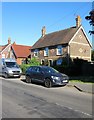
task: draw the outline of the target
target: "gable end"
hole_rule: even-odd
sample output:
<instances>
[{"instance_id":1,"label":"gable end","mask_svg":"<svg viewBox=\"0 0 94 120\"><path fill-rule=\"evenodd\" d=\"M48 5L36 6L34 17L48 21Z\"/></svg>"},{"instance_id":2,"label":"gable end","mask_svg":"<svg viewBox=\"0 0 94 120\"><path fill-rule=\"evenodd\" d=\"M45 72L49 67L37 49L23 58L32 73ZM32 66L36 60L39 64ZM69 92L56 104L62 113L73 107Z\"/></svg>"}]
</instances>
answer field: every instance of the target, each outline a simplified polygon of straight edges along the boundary
<instances>
[{"instance_id":1,"label":"gable end","mask_svg":"<svg viewBox=\"0 0 94 120\"><path fill-rule=\"evenodd\" d=\"M86 45L91 47L92 49L92 46L84 30L82 26L78 29L78 30L74 35L71 40L70 39L69 45L72 43L74 43ZM77 37L79 38L75 40L76 37ZM83 42L82 40L83 38ZM78 40L79 40L79 41L78 42Z\"/></svg>"}]
</instances>

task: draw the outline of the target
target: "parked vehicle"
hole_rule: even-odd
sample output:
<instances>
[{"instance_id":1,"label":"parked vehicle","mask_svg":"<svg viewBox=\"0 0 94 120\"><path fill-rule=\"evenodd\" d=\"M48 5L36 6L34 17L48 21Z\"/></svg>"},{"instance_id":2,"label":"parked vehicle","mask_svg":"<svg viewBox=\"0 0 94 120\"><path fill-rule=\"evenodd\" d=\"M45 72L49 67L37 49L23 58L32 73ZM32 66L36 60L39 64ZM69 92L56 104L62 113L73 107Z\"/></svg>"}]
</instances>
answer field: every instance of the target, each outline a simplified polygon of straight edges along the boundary
<instances>
[{"instance_id":1,"label":"parked vehicle","mask_svg":"<svg viewBox=\"0 0 94 120\"><path fill-rule=\"evenodd\" d=\"M5 78L12 77L20 77L22 72L19 66L14 59L0 59L0 75L4 76Z\"/></svg>"},{"instance_id":2,"label":"parked vehicle","mask_svg":"<svg viewBox=\"0 0 94 120\"><path fill-rule=\"evenodd\" d=\"M29 83L34 82L32 81L37 82L45 83L44 84L45 86L49 88L55 85L66 85L68 83L69 79L70 78L66 75L59 72L53 68L52 67L44 66L33 66L29 67L26 71L25 76L26 74L26 82Z\"/></svg>"}]
</instances>

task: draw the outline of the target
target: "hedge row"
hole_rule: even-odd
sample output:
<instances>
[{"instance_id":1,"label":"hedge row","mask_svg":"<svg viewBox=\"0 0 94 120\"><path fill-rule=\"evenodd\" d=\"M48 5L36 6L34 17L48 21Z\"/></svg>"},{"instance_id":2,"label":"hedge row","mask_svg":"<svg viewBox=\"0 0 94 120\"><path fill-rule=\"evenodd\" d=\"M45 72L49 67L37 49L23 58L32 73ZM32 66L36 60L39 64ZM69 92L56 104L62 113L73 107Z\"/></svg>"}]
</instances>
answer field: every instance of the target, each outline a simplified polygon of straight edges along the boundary
<instances>
[{"instance_id":1,"label":"hedge row","mask_svg":"<svg viewBox=\"0 0 94 120\"><path fill-rule=\"evenodd\" d=\"M21 71L22 69L22 74L25 74L27 68L31 66L30 64L22 64L21 66L20 64Z\"/></svg>"}]
</instances>

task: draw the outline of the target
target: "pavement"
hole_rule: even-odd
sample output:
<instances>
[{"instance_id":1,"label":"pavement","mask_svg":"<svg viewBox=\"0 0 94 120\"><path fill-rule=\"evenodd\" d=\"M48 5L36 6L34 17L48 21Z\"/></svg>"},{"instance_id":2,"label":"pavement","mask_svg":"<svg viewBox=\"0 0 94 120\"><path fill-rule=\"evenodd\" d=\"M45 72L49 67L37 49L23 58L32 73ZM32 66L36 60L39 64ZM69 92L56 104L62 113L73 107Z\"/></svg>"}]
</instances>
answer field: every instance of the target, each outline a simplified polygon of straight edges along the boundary
<instances>
[{"instance_id":1,"label":"pavement","mask_svg":"<svg viewBox=\"0 0 94 120\"><path fill-rule=\"evenodd\" d=\"M69 87L74 87L81 92L84 92L94 94L94 82L93 84L91 83L86 83L78 82L74 82L68 81L70 82L66 85ZM23 75L22 74L21 79L25 79L25 76Z\"/></svg>"},{"instance_id":2,"label":"pavement","mask_svg":"<svg viewBox=\"0 0 94 120\"><path fill-rule=\"evenodd\" d=\"M70 82L66 85L69 87L74 87L80 91L83 92L94 94L94 84L90 83L84 83L78 82L74 82L68 81Z\"/></svg>"}]
</instances>

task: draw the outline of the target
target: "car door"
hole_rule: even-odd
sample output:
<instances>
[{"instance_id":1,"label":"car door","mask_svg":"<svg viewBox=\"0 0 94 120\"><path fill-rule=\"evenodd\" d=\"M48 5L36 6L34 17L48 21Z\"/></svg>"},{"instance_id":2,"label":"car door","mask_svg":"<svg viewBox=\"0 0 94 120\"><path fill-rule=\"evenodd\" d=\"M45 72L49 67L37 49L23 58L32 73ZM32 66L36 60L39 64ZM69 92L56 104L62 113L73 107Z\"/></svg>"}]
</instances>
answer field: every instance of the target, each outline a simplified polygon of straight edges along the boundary
<instances>
[{"instance_id":1,"label":"car door","mask_svg":"<svg viewBox=\"0 0 94 120\"><path fill-rule=\"evenodd\" d=\"M32 67L28 68L28 70L26 74L30 76L33 81L34 79L35 74L34 76L35 69L32 65Z\"/></svg>"},{"instance_id":2,"label":"car door","mask_svg":"<svg viewBox=\"0 0 94 120\"><path fill-rule=\"evenodd\" d=\"M32 70L35 70L33 72L33 76L34 80L39 82L43 82L44 78L44 74L42 72L40 67L36 67Z\"/></svg>"}]
</instances>

